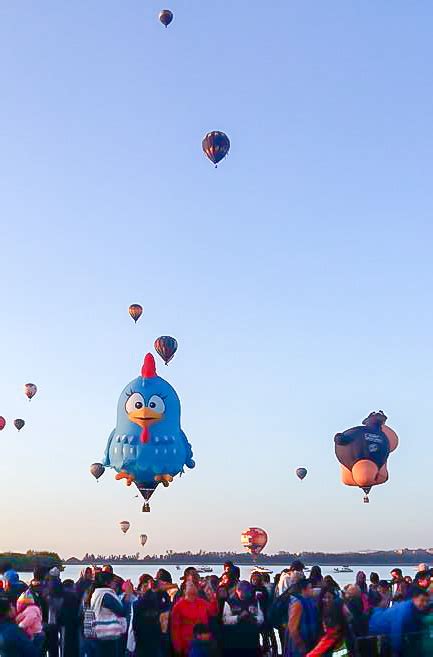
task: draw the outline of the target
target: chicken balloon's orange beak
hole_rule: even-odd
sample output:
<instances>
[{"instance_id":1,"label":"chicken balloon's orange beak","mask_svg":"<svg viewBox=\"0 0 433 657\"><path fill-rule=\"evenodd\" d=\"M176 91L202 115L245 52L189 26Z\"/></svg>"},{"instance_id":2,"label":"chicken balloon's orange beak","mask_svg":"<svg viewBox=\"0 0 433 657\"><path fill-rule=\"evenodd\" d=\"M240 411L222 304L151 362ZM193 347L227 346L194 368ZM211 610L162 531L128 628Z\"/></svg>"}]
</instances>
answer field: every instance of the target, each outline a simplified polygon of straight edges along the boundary
<instances>
[{"instance_id":1,"label":"chicken balloon's orange beak","mask_svg":"<svg viewBox=\"0 0 433 657\"><path fill-rule=\"evenodd\" d=\"M128 415L129 420L143 428L147 427L161 420L164 415L146 407L142 408L143 409L131 411Z\"/></svg>"}]
</instances>

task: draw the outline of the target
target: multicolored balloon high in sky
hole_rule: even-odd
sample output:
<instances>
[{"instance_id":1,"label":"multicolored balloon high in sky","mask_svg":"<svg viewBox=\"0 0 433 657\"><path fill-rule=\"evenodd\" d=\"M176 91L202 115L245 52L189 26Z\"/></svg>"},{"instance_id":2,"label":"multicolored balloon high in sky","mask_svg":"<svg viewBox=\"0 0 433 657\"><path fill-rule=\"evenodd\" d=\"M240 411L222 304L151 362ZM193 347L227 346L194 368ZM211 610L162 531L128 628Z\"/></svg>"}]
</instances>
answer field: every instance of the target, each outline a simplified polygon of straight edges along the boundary
<instances>
[{"instance_id":1,"label":"multicolored balloon high in sky","mask_svg":"<svg viewBox=\"0 0 433 657\"><path fill-rule=\"evenodd\" d=\"M129 314L134 321L136 323L141 316L143 312L143 307L139 304L131 304L128 310Z\"/></svg>"},{"instance_id":2,"label":"multicolored balloon high in sky","mask_svg":"<svg viewBox=\"0 0 433 657\"><path fill-rule=\"evenodd\" d=\"M37 386L32 383L28 383L24 385L24 392L27 397L29 401L36 395L37 391Z\"/></svg>"},{"instance_id":3,"label":"multicolored balloon high in sky","mask_svg":"<svg viewBox=\"0 0 433 657\"><path fill-rule=\"evenodd\" d=\"M164 361L166 366L171 361L175 354L178 348L178 344L176 339L170 336L161 336L155 340L154 346L156 351L159 355Z\"/></svg>"},{"instance_id":4,"label":"multicolored balloon high in sky","mask_svg":"<svg viewBox=\"0 0 433 657\"><path fill-rule=\"evenodd\" d=\"M206 134L202 141L202 147L203 151L209 160L217 167L218 163L224 159L230 150L230 140L226 134L220 131L213 131Z\"/></svg>"},{"instance_id":5,"label":"multicolored balloon high in sky","mask_svg":"<svg viewBox=\"0 0 433 657\"><path fill-rule=\"evenodd\" d=\"M167 28L171 23L173 20L174 16L172 11L168 9L164 9L160 11L159 15L159 19L162 24Z\"/></svg>"}]
</instances>

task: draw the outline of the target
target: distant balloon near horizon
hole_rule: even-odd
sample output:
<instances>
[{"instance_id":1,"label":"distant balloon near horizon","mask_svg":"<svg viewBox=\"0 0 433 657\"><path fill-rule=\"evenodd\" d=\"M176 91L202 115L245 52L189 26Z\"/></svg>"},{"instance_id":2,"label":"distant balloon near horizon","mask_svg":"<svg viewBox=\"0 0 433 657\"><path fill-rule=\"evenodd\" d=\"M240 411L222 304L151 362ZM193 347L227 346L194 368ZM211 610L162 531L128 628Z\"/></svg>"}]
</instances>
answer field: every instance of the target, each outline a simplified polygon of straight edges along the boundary
<instances>
[{"instance_id":1,"label":"distant balloon near horizon","mask_svg":"<svg viewBox=\"0 0 433 657\"><path fill-rule=\"evenodd\" d=\"M32 383L28 383L24 385L24 393L30 401L36 394L37 392L37 386Z\"/></svg>"},{"instance_id":2,"label":"distant balloon near horizon","mask_svg":"<svg viewBox=\"0 0 433 657\"><path fill-rule=\"evenodd\" d=\"M217 167L218 163L222 161L227 155L230 149L230 141L228 137L224 132L218 131L213 131L206 134L202 141L202 147L203 151L209 160Z\"/></svg>"},{"instance_id":3,"label":"distant balloon near horizon","mask_svg":"<svg viewBox=\"0 0 433 657\"><path fill-rule=\"evenodd\" d=\"M178 344L176 339L170 336L161 336L155 340L154 346L156 351L163 360L166 366L172 360L178 348Z\"/></svg>"},{"instance_id":4,"label":"distant balloon near horizon","mask_svg":"<svg viewBox=\"0 0 433 657\"><path fill-rule=\"evenodd\" d=\"M159 18L160 22L167 28L169 24L170 25L173 20L174 16L172 11L168 9L164 9L159 12Z\"/></svg>"},{"instance_id":5,"label":"distant balloon near horizon","mask_svg":"<svg viewBox=\"0 0 433 657\"><path fill-rule=\"evenodd\" d=\"M14 425L19 432L25 425L25 421L19 418L14 420Z\"/></svg>"},{"instance_id":6,"label":"distant balloon near horizon","mask_svg":"<svg viewBox=\"0 0 433 657\"><path fill-rule=\"evenodd\" d=\"M97 481L103 475L105 471L105 467L100 463L93 463L90 467L90 471Z\"/></svg>"},{"instance_id":7,"label":"distant balloon near horizon","mask_svg":"<svg viewBox=\"0 0 433 657\"><path fill-rule=\"evenodd\" d=\"M143 312L143 307L139 304L131 304L128 310L129 314L134 321L136 323L140 318Z\"/></svg>"},{"instance_id":8,"label":"distant balloon near horizon","mask_svg":"<svg viewBox=\"0 0 433 657\"><path fill-rule=\"evenodd\" d=\"M146 534L141 534L140 537L140 542L143 547L147 542L148 537L147 536Z\"/></svg>"},{"instance_id":9,"label":"distant balloon near horizon","mask_svg":"<svg viewBox=\"0 0 433 657\"><path fill-rule=\"evenodd\" d=\"M257 527L251 527L244 530L241 534L241 543L244 548L251 554L256 557L259 555L266 545L268 541L268 536L265 530Z\"/></svg>"},{"instance_id":10,"label":"distant balloon near horizon","mask_svg":"<svg viewBox=\"0 0 433 657\"><path fill-rule=\"evenodd\" d=\"M307 476L308 472L306 468L301 467L296 469L296 474L297 476L301 481Z\"/></svg>"},{"instance_id":11,"label":"distant balloon near horizon","mask_svg":"<svg viewBox=\"0 0 433 657\"><path fill-rule=\"evenodd\" d=\"M6 421L4 417L2 416L0 416L0 431L4 429L6 425Z\"/></svg>"},{"instance_id":12,"label":"distant balloon near horizon","mask_svg":"<svg viewBox=\"0 0 433 657\"><path fill-rule=\"evenodd\" d=\"M125 534L127 533L130 527L130 522L128 521L121 521L120 523L120 527L121 531Z\"/></svg>"}]
</instances>

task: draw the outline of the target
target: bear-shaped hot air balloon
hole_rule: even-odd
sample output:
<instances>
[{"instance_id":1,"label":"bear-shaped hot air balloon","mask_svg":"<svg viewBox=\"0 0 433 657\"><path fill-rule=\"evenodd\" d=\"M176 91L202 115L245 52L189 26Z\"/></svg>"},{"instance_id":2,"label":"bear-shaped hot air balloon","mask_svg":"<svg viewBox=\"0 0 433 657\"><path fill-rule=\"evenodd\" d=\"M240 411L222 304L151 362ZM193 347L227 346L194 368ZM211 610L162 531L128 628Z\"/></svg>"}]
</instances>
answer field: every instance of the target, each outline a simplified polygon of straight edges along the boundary
<instances>
[{"instance_id":1,"label":"bear-shaped hot air balloon","mask_svg":"<svg viewBox=\"0 0 433 657\"><path fill-rule=\"evenodd\" d=\"M396 433L386 425L387 416L381 411L370 413L368 417L363 420L362 425L347 430L342 433L336 434L334 439L336 456L341 464L342 483L349 486L357 486L363 489L365 493L364 502L369 503L368 495L372 487L385 483L388 479L387 461L389 454L397 448L399 440Z\"/></svg>"},{"instance_id":2,"label":"bear-shaped hot air balloon","mask_svg":"<svg viewBox=\"0 0 433 657\"><path fill-rule=\"evenodd\" d=\"M135 484L145 500L143 511L151 511L148 502L159 483L168 486L175 476L184 472L184 467L195 468L192 449L181 427L180 421L181 415L180 401L173 387L166 381L157 375L154 357L149 352L145 357L140 376L129 383L122 392L118 402L116 427L110 434L101 466L113 468L117 471L116 480L125 480L128 486Z\"/></svg>"}]
</instances>

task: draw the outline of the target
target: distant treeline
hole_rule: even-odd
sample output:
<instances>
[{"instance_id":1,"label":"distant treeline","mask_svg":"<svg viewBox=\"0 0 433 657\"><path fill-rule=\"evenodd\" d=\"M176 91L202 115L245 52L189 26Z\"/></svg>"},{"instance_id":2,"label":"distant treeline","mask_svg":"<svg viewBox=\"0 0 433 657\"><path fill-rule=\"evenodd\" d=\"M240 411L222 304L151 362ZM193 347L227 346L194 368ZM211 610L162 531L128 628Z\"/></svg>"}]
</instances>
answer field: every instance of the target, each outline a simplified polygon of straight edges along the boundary
<instances>
[{"instance_id":1,"label":"distant treeline","mask_svg":"<svg viewBox=\"0 0 433 657\"><path fill-rule=\"evenodd\" d=\"M51 569L55 566L62 570L62 560L59 555L53 552L38 552L30 550L25 554L8 552L4 553L0 553L0 572L2 573L9 568L11 568L19 572L32 572L37 565Z\"/></svg>"},{"instance_id":2,"label":"distant treeline","mask_svg":"<svg viewBox=\"0 0 433 657\"><path fill-rule=\"evenodd\" d=\"M294 559L299 559L306 565L310 566L316 564L333 566L344 565L414 565L424 562L433 562L433 550L418 549L416 550L381 551L364 553L354 552L337 553L307 552L298 553L282 552L275 554L261 554L254 561L251 555L245 553L229 552L212 552L200 551L196 553L190 551L186 552L178 552L168 551L162 555L147 555L141 558L138 553L133 555L115 555L87 554L81 559L73 557L67 560L65 564L102 564L106 563L164 565L186 565L194 564L201 565L222 564L226 561L230 560L239 565L250 565L254 563L265 565L289 565Z\"/></svg>"}]
</instances>

